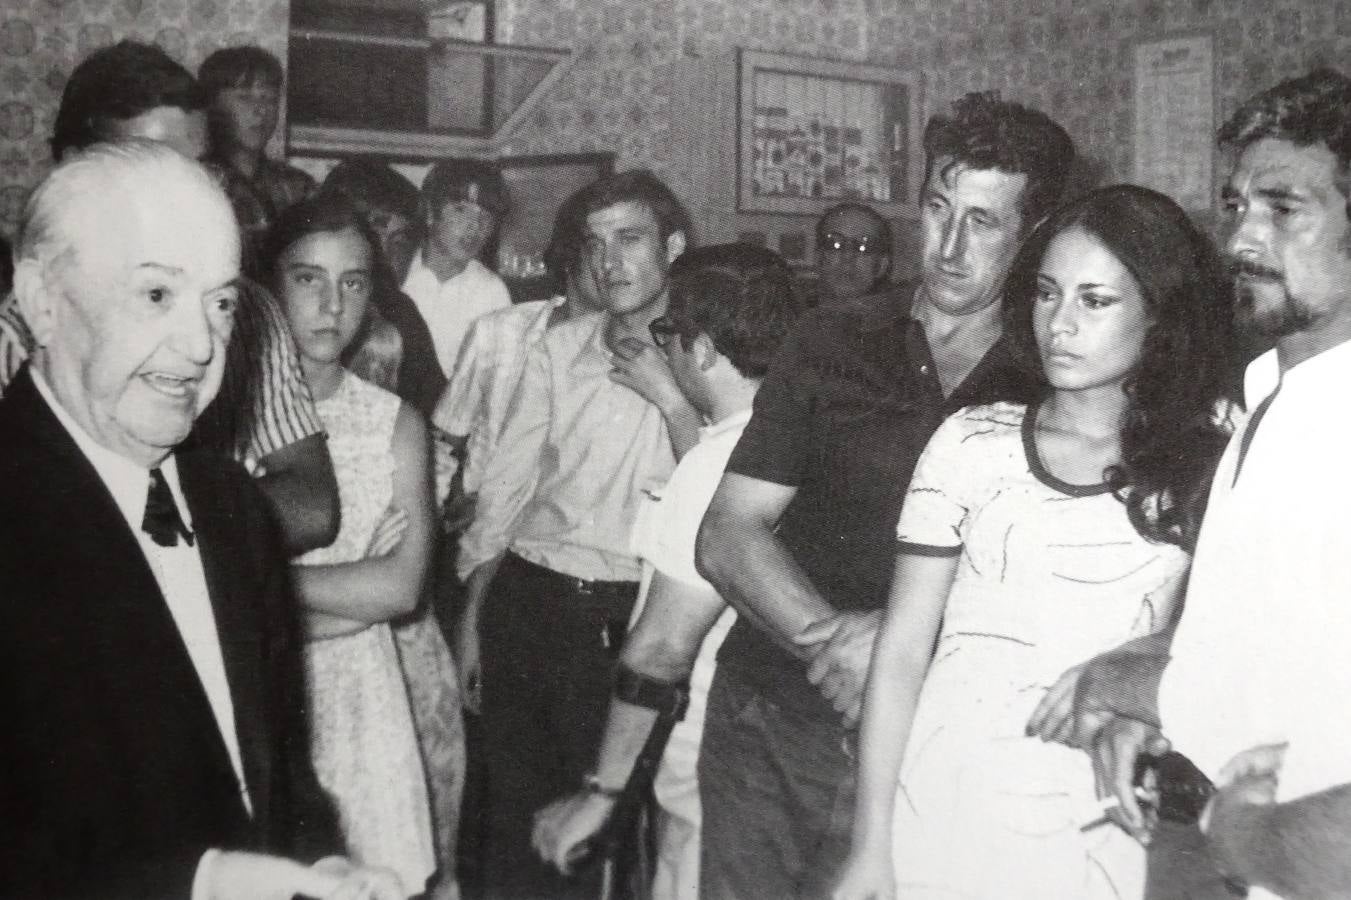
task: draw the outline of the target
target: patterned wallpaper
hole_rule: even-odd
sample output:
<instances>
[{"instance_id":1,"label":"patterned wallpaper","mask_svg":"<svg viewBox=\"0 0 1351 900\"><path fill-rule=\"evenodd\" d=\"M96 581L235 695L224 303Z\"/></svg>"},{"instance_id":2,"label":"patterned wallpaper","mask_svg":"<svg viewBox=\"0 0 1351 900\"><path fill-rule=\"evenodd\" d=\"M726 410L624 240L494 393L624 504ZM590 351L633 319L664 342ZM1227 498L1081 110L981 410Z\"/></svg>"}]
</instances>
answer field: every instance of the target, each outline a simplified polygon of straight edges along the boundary
<instances>
[{"instance_id":1,"label":"patterned wallpaper","mask_svg":"<svg viewBox=\"0 0 1351 900\"><path fill-rule=\"evenodd\" d=\"M713 57L735 46L919 68L929 77L929 110L967 90L991 88L1049 111L1068 127L1102 176L1128 179L1131 165L1131 42L1176 31L1207 29L1215 33L1221 119L1246 95L1317 63L1351 60L1351 4L1340 0L497 0L498 39L514 43L571 47L577 54L572 69L505 149L510 153L552 153L614 149L621 167L645 165L678 183L683 182L671 96L675 73L684 60ZM288 0L16 0L5 0L0 5L0 229L10 231L22 197L48 166L46 140L62 82L75 61L89 50L127 35L159 42L192 67L216 46L252 40L284 56Z\"/></svg>"},{"instance_id":2,"label":"patterned wallpaper","mask_svg":"<svg viewBox=\"0 0 1351 900\"><path fill-rule=\"evenodd\" d=\"M970 89L999 89L1005 98L1033 104L1056 117L1074 136L1094 175L1111 180L1129 180L1132 166L1132 55L1134 42L1176 32L1211 31L1215 36L1220 122L1248 95L1319 63L1339 64L1351 74L1351 4L1342 0L657 0L499 0L499 33L504 40L574 47L579 57L572 70L510 147L518 154L616 148L619 166L647 165L679 184L688 180L672 151L684 138L671 115L671 70L682 59L713 56L735 46L917 68L928 78L926 107L930 112ZM765 224L737 216L730 229ZM716 140L715 135L694 135L691 140ZM732 186L728 184L726 205L730 210ZM711 199L690 198L698 207Z\"/></svg>"},{"instance_id":3,"label":"patterned wallpaper","mask_svg":"<svg viewBox=\"0 0 1351 900\"><path fill-rule=\"evenodd\" d=\"M156 43L193 71L205 56L219 47L247 43L259 44L285 60L289 0L0 0L0 230L11 235L27 193L51 166L48 140L64 81L77 62L94 49L127 38Z\"/></svg>"}]
</instances>

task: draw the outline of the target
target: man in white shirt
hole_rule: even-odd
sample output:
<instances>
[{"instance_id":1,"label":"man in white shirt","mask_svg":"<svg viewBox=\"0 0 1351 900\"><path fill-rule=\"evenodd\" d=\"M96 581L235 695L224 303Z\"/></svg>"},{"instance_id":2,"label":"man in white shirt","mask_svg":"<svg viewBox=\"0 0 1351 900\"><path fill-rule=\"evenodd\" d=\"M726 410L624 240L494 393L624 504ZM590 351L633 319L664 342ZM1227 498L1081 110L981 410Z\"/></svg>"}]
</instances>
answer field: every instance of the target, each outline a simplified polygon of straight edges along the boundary
<instances>
[{"instance_id":1,"label":"man in white shirt","mask_svg":"<svg viewBox=\"0 0 1351 900\"><path fill-rule=\"evenodd\" d=\"M677 384L709 424L701 429L699 443L683 457L666 486L647 495L634 530L634 547L644 564L641 612L625 641L605 735L592 778L580 789L537 812L533 843L542 857L565 872L576 848L604 825L662 706L668 710L677 687L688 680L688 707L667 742L654 786L661 810L652 897L656 900L694 900L698 897L701 810L696 770L706 700L717 652L736 615L695 568L695 545L699 526L722 477L728 459L751 415L753 399L769 364L800 310L791 269L776 254L758 247L733 243L688 251L673 266L668 313L651 323L652 336L663 347Z\"/></svg>"},{"instance_id":2,"label":"man in white shirt","mask_svg":"<svg viewBox=\"0 0 1351 900\"><path fill-rule=\"evenodd\" d=\"M0 745L0 866L7 894L36 897L167 898L403 897L394 876L331 858L309 867L270 853L313 858L341 844L306 757L297 636L281 546L262 499L245 474L227 461L177 449L220 386L239 293L239 235L228 200L207 170L161 143L98 145L57 167L29 200L18 239L15 293L37 348L0 405L0 680L7 735Z\"/></svg>"},{"instance_id":3,"label":"man in white shirt","mask_svg":"<svg viewBox=\"0 0 1351 900\"><path fill-rule=\"evenodd\" d=\"M688 219L672 192L650 172L634 171L604 177L585 189L581 203L587 234L586 262L597 275L607 314L575 318L549 329L529 353L496 447L482 476L475 519L461 540L457 566L466 583L466 601L455 649L471 706L480 690L488 817L484 869L488 897L590 897L595 891L580 881L565 881L535 858L529 846L532 811L577 784L593 760L608 697L611 667L635 600L641 568L630 547L631 530L642 493L666 481L677 456L696 441L697 415L676 385L647 328L666 308L668 266L685 248Z\"/></svg>"},{"instance_id":4,"label":"man in white shirt","mask_svg":"<svg viewBox=\"0 0 1351 900\"><path fill-rule=\"evenodd\" d=\"M1346 475L1351 429L1342 410L1351 374L1351 78L1322 68L1261 93L1244 104L1220 130L1220 144L1235 155L1224 193L1231 229L1227 245L1239 320L1275 340L1275 348L1249 365L1244 386L1248 414L1219 463L1197 547L1184 609L1171 646L1135 644L1095 660L1078 680L1075 701L1081 744L1092 740L1102 781L1122 799L1123 824L1139 832L1145 823L1129 785L1137 754L1172 747L1193 761L1219 788L1199 820L1217 867L1232 881L1250 886L1249 898L1351 897L1351 729L1345 707L1351 692L1351 624L1350 481Z\"/></svg>"},{"instance_id":5,"label":"man in white shirt","mask_svg":"<svg viewBox=\"0 0 1351 900\"><path fill-rule=\"evenodd\" d=\"M403 291L413 299L432 336L439 364L447 380L452 375L460 347L471 324L483 314L509 306L511 301L503 280L476 259L508 211L508 199L501 175L490 162L471 159L452 159L439 162L428 171L422 184L420 202L424 238L403 283Z\"/></svg>"}]
</instances>

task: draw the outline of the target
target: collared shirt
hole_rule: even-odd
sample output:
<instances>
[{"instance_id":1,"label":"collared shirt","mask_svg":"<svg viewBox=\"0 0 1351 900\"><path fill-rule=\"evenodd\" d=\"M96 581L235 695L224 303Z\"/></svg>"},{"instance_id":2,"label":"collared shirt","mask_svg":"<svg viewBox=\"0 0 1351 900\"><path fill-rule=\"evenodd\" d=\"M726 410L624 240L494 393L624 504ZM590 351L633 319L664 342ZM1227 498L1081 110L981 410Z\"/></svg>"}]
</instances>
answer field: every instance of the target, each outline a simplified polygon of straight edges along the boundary
<instances>
[{"instance_id":1,"label":"collared shirt","mask_svg":"<svg viewBox=\"0 0 1351 900\"><path fill-rule=\"evenodd\" d=\"M206 695L231 762L246 810L252 808L244 775L231 694L199 548L182 540L172 547L160 547L141 529L151 480L148 469L98 444L71 416L57 400L40 372L31 372L35 388L97 472L140 545L171 614ZM174 456L170 454L160 467L187 528L192 529L191 510L182 492Z\"/></svg>"},{"instance_id":2,"label":"collared shirt","mask_svg":"<svg viewBox=\"0 0 1351 900\"><path fill-rule=\"evenodd\" d=\"M494 453L488 458L480 487L475 520L461 540L457 568L462 577L509 549L528 561L585 580L639 580L640 566L630 550L631 532L643 491L658 488L675 467L666 424L659 410L634 391L610 380L612 365L605 343L607 316L585 316L552 327L528 353L520 381Z\"/></svg>"},{"instance_id":3,"label":"collared shirt","mask_svg":"<svg viewBox=\"0 0 1351 900\"><path fill-rule=\"evenodd\" d=\"M1347 461L1351 453L1351 420L1340 413L1351 378L1351 343L1347 341L1281 373L1275 350L1250 364L1244 387L1249 410L1272 398L1259 423L1250 419L1236 431L1221 459L1198 541L1184 609L1160 690L1161 724L1174 746L1213 779L1234 755L1258 745L1289 742L1279 778L1278 800L1285 801L1351 781L1351 722L1345 713L1351 691L1351 668L1344 661L1351 638L1351 566L1346 519L1351 500Z\"/></svg>"},{"instance_id":4,"label":"collared shirt","mask_svg":"<svg viewBox=\"0 0 1351 900\"><path fill-rule=\"evenodd\" d=\"M432 423L447 435L468 437L462 487L469 494L477 493L486 461L490 457L507 414L509 404L519 382L527 352L543 337L555 310L567 301L563 295L546 300L529 301L487 314L473 322L459 353L453 374L435 409Z\"/></svg>"},{"instance_id":5,"label":"collared shirt","mask_svg":"<svg viewBox=\"0 0 1351 900\"><path fill-rule=\"evenodd\" d=\"M244 290L236 314L226 373L219 394L198 425L213 424L225 438L237 437L231 448L239 460L255 463L272 453L322 431L289 328L274 298L262 288ZM0 395L36 348L13 294L0 303Z\"/></svg>"},{"instance_id":6,"label":"collared shirt","mask_svg":"<svg viewBox=\"0 0 1351 900\"><path fill-rule=\"evenodd\" d=\"M413 260L403 286L404 292L413 299L429 330L436 348L437 359L448 380L452 375L459 351L471 324L482 315L511 305L510 297L503 280L477 260L472 258L462 271L444 282L439 281L431 269L426 266L420 251Z\"/></svg>"},{"instance_id":7,"label":"collared shirt","mask_svg":"<svg viewBox=\"0 0 1351 900\"><path fill-rule=\"evenodd\" d=\"M945 398L923 328L909 315L899 286L894 292L805 313L779 353L755 399L754 414L727 467L728 471L796 489L776 533L825 600L838 610L867 610L885 607L896 554L895 527L916 461L939 424L959 408L1002 400L1025 402L1035 397L1036 381L1016 366L1004 340L997 342L957 389ZM724 645L720 660L761 691L812 714L839 718L806 678L804 666L748 621L741 619Z\"/></svg>"}]
</instances>

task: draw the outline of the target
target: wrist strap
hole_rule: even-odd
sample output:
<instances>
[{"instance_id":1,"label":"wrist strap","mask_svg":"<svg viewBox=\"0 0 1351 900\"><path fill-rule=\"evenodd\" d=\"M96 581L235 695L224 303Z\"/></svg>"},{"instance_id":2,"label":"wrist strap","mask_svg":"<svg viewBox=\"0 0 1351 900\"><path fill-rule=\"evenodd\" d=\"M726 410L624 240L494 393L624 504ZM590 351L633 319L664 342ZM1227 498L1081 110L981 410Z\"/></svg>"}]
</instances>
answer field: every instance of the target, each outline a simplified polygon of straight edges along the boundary
<instances>
[{"instance_id":1,"label":"wrist strap","mask_svg":"<svg viewBox=\"0 0 1351 900\"><path fill-rule=\"evenodd\" d=\"M688 682L670 683L657 680L634 671L621 662L616 667L613 692L615 698L634 705L656 710L660 717L681 720L688 705Z\"/></svg>"}]
</instances>

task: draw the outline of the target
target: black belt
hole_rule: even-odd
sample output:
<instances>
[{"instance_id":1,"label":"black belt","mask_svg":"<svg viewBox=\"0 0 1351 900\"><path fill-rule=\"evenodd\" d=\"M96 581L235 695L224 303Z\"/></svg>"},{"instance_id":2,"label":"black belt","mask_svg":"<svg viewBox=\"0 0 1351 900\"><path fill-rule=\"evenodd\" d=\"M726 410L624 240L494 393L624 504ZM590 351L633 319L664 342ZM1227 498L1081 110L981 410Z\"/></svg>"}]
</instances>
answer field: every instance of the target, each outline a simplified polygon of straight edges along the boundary
<instances>
[{"instance_id":1,"label":"black belt","mask_svg":"<svg viewBox=\"0 0 1351 900\"><path fill-rule=\"evenodd\" d=\"M579 578L536 564L509 552L501 565L505 569L517 569L520 577L546 582L551 590L576 596L623 600L635 597L639 586L638 581L622 580L588 580Z\"/></svg>"}]
</instances>

